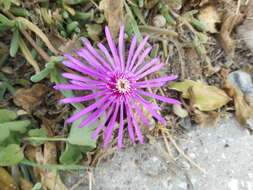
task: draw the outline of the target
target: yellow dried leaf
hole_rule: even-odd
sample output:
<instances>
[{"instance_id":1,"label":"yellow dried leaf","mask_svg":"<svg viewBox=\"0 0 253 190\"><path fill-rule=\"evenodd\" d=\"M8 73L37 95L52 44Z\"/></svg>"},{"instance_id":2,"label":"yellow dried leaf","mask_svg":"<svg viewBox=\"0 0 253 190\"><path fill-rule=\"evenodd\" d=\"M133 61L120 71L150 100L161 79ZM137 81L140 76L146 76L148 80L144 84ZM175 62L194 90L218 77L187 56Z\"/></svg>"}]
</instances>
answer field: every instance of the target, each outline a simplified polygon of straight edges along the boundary
<instances>
[{"instance_id":1,"label":"yellow dried leaf","mask_svg":"<svg viewBox=\"0 0 253 190\"><path fill-rule=\"evenodd\" d=\"M33 58L31 53L23 40L20 37L19 41L19 45L22 52L24 56L30 65L31 64L34 68L35 72L38 73L40 72L40 69L38 64L36 60Z\"/></svg>"},{"instance_id":2,"label":"yellow dried leaf","mask_svg":"<svg viewBox=\"0 0 253 190\"><path fill-rule=\"evenodd\" d=\"M190 99L190 101L193 107L197 108L202 111L210 111L218 109L226 104L231 100L226 93L222 90L214 86L210 86L203 84L200 82L198 82L190 80L186 80L182 82L177 82L171 83L170 88L174 89L183 93L182 96L185 98Z\"/></svg>"},{"instance_id":3,"label":"yellow dried leaf","mask_svg":"<svg viewBox=\"0 0 253 190\"><path fill-rule=\"evenodd\" d=\"M216 7L212 6L208 6L201 9L200 10L198 16L197 16L201 23L206 26L207 31L211 33L216 33L218 32L216 28L216 24L221 22L220 15L219 15L217 10Z\"/></svg>"}]
</instances>

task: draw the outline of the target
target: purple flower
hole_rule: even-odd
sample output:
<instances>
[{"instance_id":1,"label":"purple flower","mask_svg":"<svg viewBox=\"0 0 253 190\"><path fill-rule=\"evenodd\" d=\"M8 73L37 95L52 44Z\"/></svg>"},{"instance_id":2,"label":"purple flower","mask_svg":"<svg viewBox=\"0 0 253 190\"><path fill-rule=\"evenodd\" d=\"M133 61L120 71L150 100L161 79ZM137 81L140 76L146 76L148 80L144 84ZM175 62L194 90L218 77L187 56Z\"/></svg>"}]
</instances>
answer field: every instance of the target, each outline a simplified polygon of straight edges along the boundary
<instances>
[{"instance_id":1,"label":"purple flower","mask_svg":"<svg viewBox=\"0 0 253 190\"><path fill-rule=\"evenodd\" d=\"M133 37L127 56L124 52L124 27L122 26L119 33L118 46L116 46L109 31L108 27L104 28L109 48L108 50L102 43L98 43L99 52L94 49L88 40L82 39L85 47L75 52L80 58L80 60L70 55L64 55L68 59L62 62L64 65L82 74L64 73L61 75L70 80L70 84L59 84L54 86L55 89L62 90L91 90L91 94L86 96L65 98L60 101L63 103L74 103L97 99L94 103L74 114L66 121L70 123L81 118L86 115L89 115L80 123L80 127L90 125L97 121L100 116L105 113L105 118L95 130L92 135L92 138L96 138L103 129L106 123L107 126L104 131L105 142L103 146L107 147L115 127L116 122L119 122L118 135L118 147L122 148L124 122L125 116L127 121L127 128L131 141L135 140L136 136L140 143L143 143L143 139L136 115L138 115L141 121L147 126L149 122L140 106L144 107L152 116L165 125L166 120L157 113L160 108L144 99L144 97L149 97L172 104L181 104L176 100L151 93L144 90L146 88L155 87L159 87L163 85L168 81L176 79L176 75L167 76L154 79L146 80L143 78L156 71L166 65L157 58L147 61L145 59L151 51L152 47L150 46L143 50L149 37L145 37L137 47L137 37ZM81 61L81 59L86 61Z\"/></svg>"}]
</instances>

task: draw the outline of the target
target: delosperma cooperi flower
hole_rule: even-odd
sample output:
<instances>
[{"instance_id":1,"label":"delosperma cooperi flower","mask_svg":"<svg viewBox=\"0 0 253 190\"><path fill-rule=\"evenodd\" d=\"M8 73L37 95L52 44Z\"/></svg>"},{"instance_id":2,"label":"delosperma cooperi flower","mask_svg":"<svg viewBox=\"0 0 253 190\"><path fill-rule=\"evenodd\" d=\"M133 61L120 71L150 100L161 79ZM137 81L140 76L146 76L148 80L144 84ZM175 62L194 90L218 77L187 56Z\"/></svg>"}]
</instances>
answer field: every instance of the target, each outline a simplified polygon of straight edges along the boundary
<instances>
[{"instance_id":1,"label":"delosperma cooperi flower","mask_svg":"<svg viewBox=\"0 0 253 190\"><path fill-rule=\"evenodd\" d=\"M176 79L177 75L174 75L147 80L143 78L165 66L157 57L147 62L146 59L153 47L149 46L143 51L149 37L145 37L137 47L137 39L135 35L132 40L129 51L124 51L124 26L121 25L118 42L116 47L109 30L106 26L105 32L109 48L108 49L101 43L98 44L99 52L94 48L88 40L82 39L85 48L75 51L79 58L74 57L68 54L64 56L67 60L63 60L63 64L69 68L81 74L63 73L62 76L70 80L70 84L59 84L54 86L55 89L62 90L90 90L91 94L86 96L65 98L60 101L63 103L73 103L82 102L90 100L94 100L95 102L71 116L66 122L70 123L84 117L79 127L89 126L98 120L101 115L105 112L105 117L94 131L91 138L96 138L101 131L104 131L104 147L108 146L117 121L119 124L118 131L118 147L122 148L124 126L126 127L129 135L131 141L135 141L136 136L140 143L143 143L143 138L136 114L144 124L148 125L149 121L143 112L142 106L155 118L164 125L167 121L157 112L161 108L147 101L144 97L149 97L171 104L180 104L180 102L174 99L162 96L145 91L146 88L163 86L168 81ZM126 126L124 124L125 118L127 122Z\"/></svg>"}]
</instances>

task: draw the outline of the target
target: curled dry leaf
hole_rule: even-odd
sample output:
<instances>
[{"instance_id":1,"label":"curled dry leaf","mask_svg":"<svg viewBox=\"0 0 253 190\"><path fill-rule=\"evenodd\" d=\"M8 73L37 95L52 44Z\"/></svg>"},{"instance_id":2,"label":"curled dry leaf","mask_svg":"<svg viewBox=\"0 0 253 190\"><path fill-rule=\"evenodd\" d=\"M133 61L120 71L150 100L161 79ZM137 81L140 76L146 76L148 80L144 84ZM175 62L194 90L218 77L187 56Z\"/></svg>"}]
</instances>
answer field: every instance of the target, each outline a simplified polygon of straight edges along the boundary
<instances>
[{"instance_id":1,"label":"curled dry leaf","mask_svg":"<svg viewBox=\"0 0 253 190\"><path fill-rule=\"evenodd\" d=\"M219 118L219 113L214 111L204 112L198 111L200 110L195 109L194 111L195 115L194 116L194 120L203 128L207 128L214 127L218 121L220 117Z\"/></svg>"},{"instance_id":2,"label":"curled dry leaf","mask_svg":"<svg viewBox=\"0 0 253 190\"><path fill-rule=\"evenodd\" d=\"M216 33L218 32L216 28L217 23L220 23L221 21L220 16L218 12L216 7L214 6L207 6L205 7L200 9L199 14L197 16L201 23L204 24L208 32L212 33Z\"/></svg>"},{"instance_id":3,"label":"curled dry leaf","mask_svg":"<svg viewBox=\"0 0 253 190\"><path fill-rule=\"evenodd\" d=\"M101 2L100 0L99 8L104 11L104 13L106 20L107 20L110 31L113 37L115 37L118 33L119 28L122 23L123 19L123 0L116 0L118 1L112 0L102 0Z\"/></svg>"},{"instance_id":4,"label":"curled dry leaf","mask_svg":"<svg viewBox=\"0 0 253 190\"><path fill-rule=\"evenodd\" d=\"M182 92L182 97L190 100L191 105L195 108L197 108L202 111L210 111L218 109L227 104L231 99L224 91L214 86L209 86L202 83L198 81L198 82L190 80L185 80L182 82L174 82L170 84L170 88L174 89L178 91Z\"/></svg>"},{"instance_id":5,"label":"curled dry leaf","mask_svg":"<svg viewBox=\"0 0 253 190\"><path fill-rule=\"evenodd\" d=\"M229 95L233 98L235 107L235 114L238 121L243 125L252 129L253 129L253 122L252 124L253 118L253 103L252 99L253 95L253 86L251 78L251 76L245 72L239 71L235 71L237 72L230 73L230 74L225 82L224 86L226 89Z\"/></svg>"},{"instance_id":6,"label":"curled dry leaf","mask_svg":"<svg viewBox=\"0 0 253 190\"><path fill-rule=\"evenodd\" d=\"M234 41L231 37L230 35L235 26L237 26L238 23L242 21L243 17L243 15L241 14L236 14L232 11L225 16L225 17L221 27L220 34L219 39L220 37L220 42L224 50L228 55L233 56L234 54L235 45Z\"/></svg>"},{"instance_id":7,"label":"curled dry leaf","mask_svg":"<svg viewBox=\"0 0 253 190\"><path fill-rule=\"evenodd\" d=\"M30 113L38 106L43 102L43 96L47 93L49 89L46 85L42 84L36 84L31 87L33 88L28 89L24 89L24 88L17 90L16 94L14 98L14 102L17 106L21 106L23 109L29 113Z\"/></svg>"},{"instance_id":8,"label":"curled dry leaf","mask_svg":"<svg viewBox=\"0 0 253 190\"><path fill-rule=\"evenodd\" d=\"M3 190L16 190L20 189L18 188L16 183L14 179L12 177L4 168L0 167L0 189Z\"/></svg>"}]
</instances>

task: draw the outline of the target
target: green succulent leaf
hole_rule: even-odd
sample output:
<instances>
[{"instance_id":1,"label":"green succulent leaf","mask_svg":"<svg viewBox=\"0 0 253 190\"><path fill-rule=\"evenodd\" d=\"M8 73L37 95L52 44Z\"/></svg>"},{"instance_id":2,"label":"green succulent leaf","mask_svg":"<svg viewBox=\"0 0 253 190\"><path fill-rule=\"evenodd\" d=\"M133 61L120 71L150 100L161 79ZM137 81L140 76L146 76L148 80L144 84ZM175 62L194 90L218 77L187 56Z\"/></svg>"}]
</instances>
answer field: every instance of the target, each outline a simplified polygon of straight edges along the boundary
<instances>
[{"instance_id":1,"label":"green succulent leaf","mask_svg":"<svg viewBox=\"0 0 253 190\"><path fill-rule=\"evenodd\" d=\"M0 166L10 166L14 165L18 163L24 159L24 155L22 150L19 145L13 144L11 144L6 147L0 150Z\"/></svg>"},{"instance_id":2,"label":"green succulent leaf","mask_svg":"<svg viewBox=\"0 0 253 190\"><path fill-rule=\"evenodd\" d=\"M12 111L5 109L0 109L0 124L4 122L6 122L14 120L17 118L17 114L13 111Z\"/></svg>"},{"instance_id":3,"label":"green succulent leaf","mask_svg":"<svg viewBox=\"0 0 253 190\"><path fill-rule=\"evenodd\" d=\"M16 28L13 33L13 34L10 47L10 54L12 57L16 57L15 56L18 50L19 46L19 32Z\"/></svg>"},{"instance_id":4,"label":"green succulent leaf","mask_svg":"<svg viewBox=\"0 0 253 190\"><path fill-rule=\"evenodd\" d=\"M66 165L72 164L76 163L82 159L82 154L80 150L80 147L76 145L73 145L69 143L67 143L66 148L66 150L61 154L60 159L60 163Z\"/></svg>"}]
</instances>

